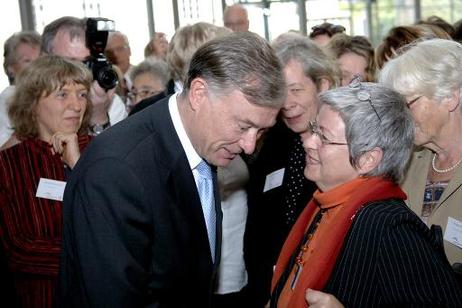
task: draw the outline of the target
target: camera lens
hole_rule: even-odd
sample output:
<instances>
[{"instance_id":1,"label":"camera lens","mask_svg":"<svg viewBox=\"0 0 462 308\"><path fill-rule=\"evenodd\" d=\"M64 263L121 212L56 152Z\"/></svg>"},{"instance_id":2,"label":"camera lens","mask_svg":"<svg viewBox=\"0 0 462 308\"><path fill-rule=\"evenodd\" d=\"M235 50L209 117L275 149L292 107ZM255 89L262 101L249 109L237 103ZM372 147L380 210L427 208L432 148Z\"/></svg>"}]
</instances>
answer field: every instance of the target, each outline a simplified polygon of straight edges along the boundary
<instances>
[{"instance_id":1,"label":"camera lens","mask_svg":"<svg viewBox=\"0 0 462 308\"><path fill-rule=\"evenodd\" d=\"M118 83L118 76L116 72L109 66L104 66L106 67L102 67L96 72L96 76L94 76L98 83L101 87L107 90L114 88Z\"/></svg>"}]
</instances>

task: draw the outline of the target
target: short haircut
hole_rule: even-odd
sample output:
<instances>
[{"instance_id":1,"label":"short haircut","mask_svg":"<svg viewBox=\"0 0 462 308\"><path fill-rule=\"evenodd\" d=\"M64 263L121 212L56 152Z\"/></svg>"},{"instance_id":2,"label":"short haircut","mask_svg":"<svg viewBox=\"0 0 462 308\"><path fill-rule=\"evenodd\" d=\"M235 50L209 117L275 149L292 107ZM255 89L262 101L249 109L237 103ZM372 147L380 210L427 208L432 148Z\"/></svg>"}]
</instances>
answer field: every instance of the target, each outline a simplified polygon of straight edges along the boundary
<instances>
[{"instance_id":1,"label":"short haircut","mask_svg":"<svg viewBox=\"0 0 462 308\"><path fill-rule=\"evenodd\" d=\"M326 105L338 112L345 125L345 134L349 149L350 162L353 167L357 167L360 159L363 154L377 147L381 149L383 153L382 159L376 168L364 176L378 176L386 178L398 184L402 179L413 148L414 130L412 117L403 96L387 87L374 83L360 83L360 87L345 86L327 91L319 95L320 106ZM366 91L371 98L370 102L359 98L361 91Z\"/></svg>"},{"instance_id":2,"label":"short haircut","mask_svg":"<svg viewBox=\"0 0 462 308\"><path fill-rule=\"evenodd\" d=\"M281 64L271 46L262 38L254 33L246 32L239 32L216 38L202 45L195 53L192 58L185 85L184 92L188 91L193 80L199 77L206 80L212 92L218 95L227 95L234 90L240 91L250 103L267 107L280 108L284 102L287 90Z\"/></svg>"},{"instance_id":3,"label":"short haircut","mask_svg":"<svg viewBox=\"0 0 462 308\"><path fill-rule=\"evenodd\" d=\"M341 25L335 25L331 23L325 22L324 23L314 26L310 29L312 30L310 34L309 33L309 38L314 39L316 36L321 35L326 35L330 37L332 37L336 34L340 33L344 33L346 29Z\"/></svg>"},{"instance_id":4,"label":"short haircut","mask_svg":"<svg viewBox=\"0 0 462 308\"><path fill-rule=\"evenodd\" d=\"M274 41L272 45L275 50L276 54L284 67L289 64L290 61L295 60L301 64L305 76L311 79L316 85L319 90L321 84L323 78L329 81L331 87L335 87L339 85L340 81L340 72L337 66L332 59L329 58L322 49L311 40L298 34L292 33L287 33L282 35L281 35Z\"/></svg>"},{"instance_id":5,"label":"short haircut","mask_svg":"<svg viewBox=\"0 0 462 308\"><path fill-rule=\"evenodd\" d=\"M167 84L169 76L167 64L163 60L159 60L154 58L150 58L143 61L132 69L130 74L130 78L133 82L139 75L146 73L150 74L152 77L158 79L163 85Z\"/></svg>"},{"instance_id":6,"label":"short haircut","mask_svg":"<svg viewBox=\"0 0 462 308\"><path fill-rule=\"evenodd\" d=\"M169 45L169 50L166 58L170 70L172 79L184 83L191 58L196 50L204 43L216 37L225 35L231 33L231 30L208 23L204 22L199 22L195 24L184 26L176 31Z\"/></svg>"},{"instance_id":7,"label":"short haircut","mask_svg":"<svg viewBox=\"0 0 462 308\"><path fill-rule=\"evenodd\" d=\"M4 70L11 83L14 76L10 76L8 71L8 67L13 64L18 60L17 57L16 51L20 44L26 44L31 46L40 48L41 44L41 39L40 35L35 31L21 31L14 34L7 39L4 44L4 62L3 64Z\"/></svg>"},{"instance_id":8,"label":"short haircut","mask_svg":"<svg viewBox=\"0 0 462 308\"><path fill-rule=\"evenodd\" d=\"M338 59L343 55L347 53L353 53L364 58L367 64L366 68L366 72L365 81L371 82L375 81L376 75L376 69L375 54L373 46L367 38L363 36L350 36L346 34L340 33L333 36L330 42L326 45L326 49L327 53L331 55L334 59Z\"/></svg>"},{"instance_id":9,"label":"short haircut","mask_svg":"<svg viewBox=\"0 0 462 308\"><path fill-rule=\"evenodd\" d=\"M14 94L9 104L8 113L13 129L17 137L21 139L32 137L37 137L39 132L36 116L36 107L40 98L50 95L53 91L57 90L70 83L83 84L89 92L92 81L92 74L82 63L68 60L58 56L49 55L40 57L28 66L18 77ZM88 134L88 129L89 117L91 110L91 103L87 97L86 111L78 134Z\"/></svg>"},{"instance_id":10,"label":"short haircut","mask_svg":"<svg viewBox=\"0 0 462 308\"><path fill-rule=\"evenodd\" d=\"M388 61L380 73L379 80L405 96L417 95L424 95L429 98L433 98L438 101L450 96L454 90L462 90L462 45L454 41L442 39L433 39L419 42L411 46L400 55Z\"/></svg>"},{"instance_id":11,"label":"short haircut","mask_svg":"<svg viewBox=\"0 0 462 308\"><path fill-rule=\"evenodd\" d=\"M41 44L43 54L54 54L53 49L53 41L57 33L61 30L66 31L69 33L71 40L75 38L81 38L85 40L86 21L87 20L69 16L65 16L55 20L46 26L45 27L42 34L42 46Z\"/></svg>"}]
</instances>

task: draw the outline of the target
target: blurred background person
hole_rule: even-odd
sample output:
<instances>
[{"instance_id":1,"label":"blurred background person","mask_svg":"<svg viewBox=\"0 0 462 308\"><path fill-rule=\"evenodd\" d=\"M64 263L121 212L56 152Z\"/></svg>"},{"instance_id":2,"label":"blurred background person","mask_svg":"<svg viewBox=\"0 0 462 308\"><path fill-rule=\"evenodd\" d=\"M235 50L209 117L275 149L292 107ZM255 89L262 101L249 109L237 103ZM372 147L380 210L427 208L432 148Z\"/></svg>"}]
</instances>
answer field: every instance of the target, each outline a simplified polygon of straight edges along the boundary
<instances>
[{"instance_id":1,"label":"blurred background person","mask_svg":"<svg viewBox=\"0 0 462 308\"><path fill-rule=\"evenodd\" d=\"M455 33L455 29L453 25L452 25L442 18L438 16L434 15L432 15L425 19L417 22L417 25L427 25L432 27L436 27L445 32L452 38L453 38Z\"/></svg>"},{"instance_id":2,"label":"blurred background person","mask_svg":"<svg viewBox=\"0 0 462 308\"><path fill-rule=\"evenodd\" d=\"M145 60L136 66L131 70L130 77L133 82L130 92L128 94L130 101L129 110L130 110L141 101L149 97L160 94L165 91L169 76L167 64L163 61L154 58L150 58Z\"/></svg>"},{"instance_id":3,"label":"blurred background person","mask_svg":"<svg viewBox=\"0 0 462 308\"><path fill-rule=\"evenodd\" d=\"M88 128L89 113L91 106L88 97L92 80L91 73L83 64L69 61L57 56L43 56L35 61L21 73L16 81L16 90L8 110L14 132L19 143L0 152L0 224L1 240L9 267L14 279L14 285L21 302L21 307L52 307L53 292L58 273L62 231L62 198L66 178L80 156L80 150L89 143ZM50 185L49 180L59 181Z\"/></svg>"},{"instance_id":4,"label":"blurred background person","mask_svg":"<svg viewBox=\"0 0 462 308\"><path fill-rule=\"evenodd\" d=\"M8 77L10 84L14 84L15 77L20 73L32 62L40 55L41 36L36 31L23 31L15 33L6 40L4 44L4 61L3 65L5 73Z\"/></svg>"},{"instance_id":5,"label":"blurred background person","mask_svg":"<svg viewBox=\"0 0 462 308\"><path fill-rule=\"evenodd\" d=\"M225 27L230 29L234 32L245 32L249 30L249 24L248 13L245 7L239 4L234 4L225 8L223 15L223 21Z\"/></svg>"},{"instance_id":6,"label":"blurred background person","mask_svg":"<svg viewBox=\"0 0 462 308\"><path fill-rule=\"evenodd\" d=\"M405 96L415 124L415 138L414 142L417 147L412 157L411 164L407 172L402 185L404 190L408 196L407 203L412 210L429 226L438 225L443 229L445 253L453 266L456 270L462 262L462 233L459 227L462 223L462 212L459 207L462 199L462 108L461 104L462 76L462 45L454 41L438 39L419 42L411 46L403 53L387 62L380 74L380 81L393 88Z\"/></svg>"},{"instance_id":7,"label":"blurred background person","mask_svg":"<svg viewBox=\"0 0 462 308\"><path fill-rule=\"evenodd\" d=\"M395 56L398 49L419 39L431 39L435 38L450 39L452 38L444 31L436 27L432 27L427 25L410 25L408 26L398 26L391 29L376 49L376 61L378 69L381 69L387 61Z\"/></svg>"},{"instance_id":8,"label":"blurred background person","mask_svg":"<svg viewBox=\"0 0 462 308\"><path fill-rule=\"evenodd\" d=\"M81 19L69 16L64 16L53 21L45 26L42 35L42 54L58 55L71 60L84 61L90 56L90 51L86 45L86 19ZM90 94L93 107L90 117L90 133L96 135L113 125L126 118L128 114L124 102L119 96L115 95L115 88L107 91L100 86L96 80L92 84Z\"/></svg>"},{"instance_id":9,"label":"blurred background person","mask_svg":"<svg viewBox=\"0 0 462 308\"><path fill-rule=\"evenodd\" d=\"M133 66L130 62L131 52L129 41L126 35L119 31L109 32L106 46L105 51L106 56L111 63L115 65L121 70L123 77L124 82L122 84L122 98L126 98L128 92L132 86L132 81L130 77L130 72Z\"/></svg>"},{"instance_id":10,"label":"blurred background person","mask_svg":"<svg viewBox=\"0 0 462 308\"><path fill-rule=\"evenodd\" d=\"M168 49L168 41L167 41L165 33L161 32L155 32L154 36L148 43L145 47L144 52L144 54L145 58L154 57L159 58L157 59L165 60L167 55Z\"/></svg>"},{"instance_id":11,"label":"blurred background person","mask_svg":"<svg viewBox=\"0 0 462 308\"><path fill-rule=\"evenodd\" d=\"M166 93L161 93L150 98L134 106L129 114L134 114L158 101L166 96L182 91L184 81L186 78L190 60L197 49L203 44L211 39L231 33L229 29L204 22L199 22L192 25L187 25L177 29L169 45L169 50L167 56L167 63L170 75L170 79L167 83L166 89Z\"/></svg>"},{"instance_id":12,"label":"blurred background person","mask_svg":"<svg viewBox=\"0 0 462 308\"><path fill-rule=\"evenodd\" d=\"M311 28L312 31L310 32L309 37L311 39L315 42L320 46L325 46L331 39L335 34L340 33L344 33L346 29L341 25L336 25L326 22L319 25L317 25Z\"/></svg>"},{"instance_id":13,"label":"blurred background person","mask_svg":"<svg viewBox=\"0 0 462 308\"><path fill-rule=\"evenodd\" d=\"M10 85L0 93L0 147L9 139L12 134L12 130L10 124L7 113L7 105L14 92L14 83L16 76L20 73L33 61L39 56L41 40L40 35L34 31L21 31L14 34L7 39L4 44L4 61L3 65L5 73L8 77Z\"/></svg>"},{"instance_id":14,"label":"blurred background person","mask_svg":"<svg viewBox=\"0 0 462 308\"><path fill-rule=\"evenodd\" d=\"M315 121L310 122L310 131L302 135L306 156L305 176L316 183L318 188L291 231L278 259L273 280L271 307L306 307L305 293L308 288L332 294L346 307L413 306L431 306L460 307L462 303L462 291L453 272L442 251L441 233L430 229L405 204L406 195L399 186L412 151L414 132L411 114L407 108L405 98L387 87L373 83L361 83L357 78L348 86L328 91L319 95L320 107Z\"/></svg>"},{"instance_id":15,"label":"blurred background person","mask_svg":"<svg viewBox=\"0 0 462 308\"><path fill-rule=\"evenodd\" d=\"M362 81L374 82L376 77L376 69L374 49L369 40L363 36L350 36L344 33L340 33L333 36L329 43L325 46L325 50L337 63L342 73L341 84L343 86L348 85L355 76L360 76Z\"/></svg>"},{"instance_id":16,"label":"blurred background person","mask_svg":"<svg viewBox=\"0 0 462 308\"><path fill-rule=\"evenodd\" d=\"M302 144L299 134L308 129L308 123L315 118L318 107L318 94L338 85L339 81L339 74L334 62L310 39L294 33L286 33L277 38L273 44L276 53L284 68L284 73L287 84L287 97L279 114L277 124L269 129L262 138L260 147L251 159L249 164L250 178L248 186L248 216L245 235L244 253L248 274L248 284L246 288L246 295L250 307L262 307L269 301L271 278L281 247L296 220L317 187L302 175L305 162Z\"/></svg>"}]
</instances>

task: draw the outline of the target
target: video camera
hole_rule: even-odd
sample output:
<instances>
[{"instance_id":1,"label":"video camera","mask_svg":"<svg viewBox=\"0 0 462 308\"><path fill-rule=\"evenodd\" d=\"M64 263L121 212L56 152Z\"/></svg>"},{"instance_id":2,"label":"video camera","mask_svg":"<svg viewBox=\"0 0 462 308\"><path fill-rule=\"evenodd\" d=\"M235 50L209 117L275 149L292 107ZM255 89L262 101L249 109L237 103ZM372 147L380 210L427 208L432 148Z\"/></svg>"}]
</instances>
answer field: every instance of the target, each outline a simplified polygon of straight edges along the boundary
<instances>
[{"instance_id":1,"label":"video camera","mask_svg":"<svg viewBox=\"0 0 462 308\"><path fill-rule=\"evenodd\" d=\"M118 76L115 70L113 69L111 64L104 55L104 51L107 43L108 32L116 30L114 21L104 18L88 18L86 24L86 46L90 51L90 55L84 62L93 74L93 79L97 81L100 86L107 91L114 88L118 83Z\"/></svg>"}]
</instances>

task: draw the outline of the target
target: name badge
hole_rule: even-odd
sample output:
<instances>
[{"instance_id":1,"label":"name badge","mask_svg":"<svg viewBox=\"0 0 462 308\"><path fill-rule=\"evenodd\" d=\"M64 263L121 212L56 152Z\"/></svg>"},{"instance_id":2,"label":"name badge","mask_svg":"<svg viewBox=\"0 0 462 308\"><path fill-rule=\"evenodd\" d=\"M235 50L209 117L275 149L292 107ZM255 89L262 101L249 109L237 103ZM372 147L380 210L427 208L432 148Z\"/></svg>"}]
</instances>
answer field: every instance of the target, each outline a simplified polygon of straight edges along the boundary
<instances>
[{"instance_id":1,"label":"name badge","mask_svg":"<svg viewBox=\"0 0 462 308\"><path fill-rule=\"evenodd\" d=\"M444 235L444 239L452 244L457 246L462 249L462 222L458 220L451 217L448 217L448 219Z\"/></svg>"},{"instance_id":2,"label":"name badge","mask_svg":"<svg viewBox=\"0 0 462 308\"><path fill-rule=\"evenodd\" d=\"M285 169L286 168L282 168L280 169L275 171L267 175L264 187L263 192L265 192L274 188L278 187L282 185Z\"/></svg>"},{"instance_id":3,"label":"name badge","mask_svg":"<svg viewBox=\"0 0 462 308\"><path fill-rule=\"evenodd\" d=\"M66 184L66 182L62 181L55 180L43 178L40 178L40 179L36 194L36 197L59 201L63 201L63 196Z\"/></svg>"}]
</instances>

